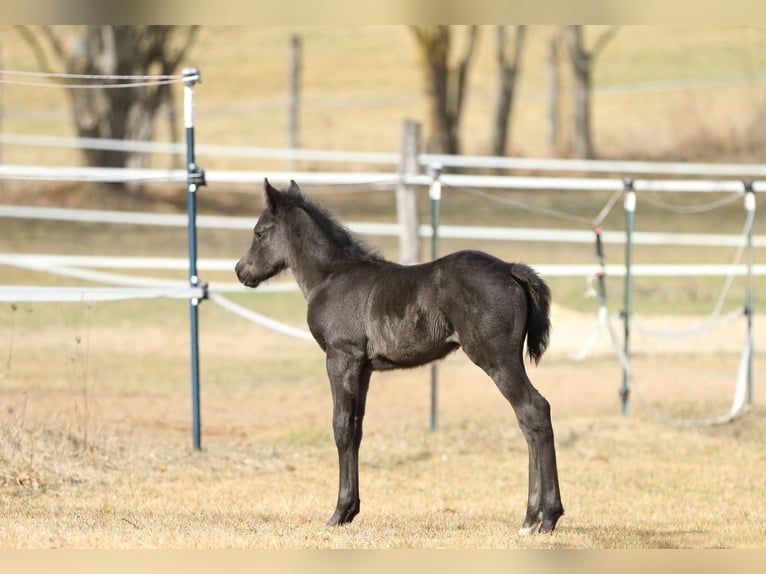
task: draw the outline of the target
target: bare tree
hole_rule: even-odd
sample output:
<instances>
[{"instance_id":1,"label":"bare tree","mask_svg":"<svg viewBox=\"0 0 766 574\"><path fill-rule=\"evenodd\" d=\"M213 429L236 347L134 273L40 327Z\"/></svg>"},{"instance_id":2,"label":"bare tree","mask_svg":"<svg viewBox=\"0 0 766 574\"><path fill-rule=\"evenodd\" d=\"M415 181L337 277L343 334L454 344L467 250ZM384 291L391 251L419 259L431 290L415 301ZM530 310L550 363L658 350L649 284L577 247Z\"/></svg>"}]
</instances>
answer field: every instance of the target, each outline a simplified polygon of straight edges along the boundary
<instances>
[{"instance_id":1,"label":"bare tree","mask_svg":"<svg viewBox=\"0 0 766 574\"><path fill-rule=\"evenodd\" d=\"M289 150L295 150L299 149L299 130L300 106L301 102L300 98L300 94L302 63L302 39L298 34L292 34L289 39L289 58L288 81L288 128L287 141ZM298 162L296 158L292 157L288 164L290 170L296 170L298 166Z\"/></svg>"},{"instance_id":2,"label":"bare tree","mask_svg":"<svg viewBox=\"0 0 766 574\"><path fill-rule=\"evenodd\" d=\"M498 94L493 127L492 150L494 155L500 156L505 154L509 136L512 109L515 92L516 81L520 68L520 64L526 29L526 25L514 26L514 32L510 38L507 32L507 26L499 25L496 29L496 58L498 70Z\"/></svg>"},{"instance_id":3,"label":"bare tree","mask_svg":"<svg viewBox=\"0 0 766 574\"><path fill-rule=\"evenodd\" d=\"M428 97L428 125L427 148L432 152L455 154L459 153L459 126L464 101L467 77L478 32L478 26L468 26L465 31L465 43L456 65L451 62L454 31L449 25L437 26L411 26L416 40L424 70Z\"/></svg>"},{"instance_id":4,"label":"bare tree","mask_svg":"<svg viewBox=\"0 0 766 574\"><path fill-rule=\"evenodd\" d=\"M611 26L597 38L593 48L589 52L585 47L583 36L583 26L567 26L566 35L568 51L575 81L574 90L575 154L578 158L592 158L594 154L593 149L591 114L592 73L595 61L618 30L620 26Z\"/></svg>"},{"instance_id":5,"label":"bare tree","mask_svg":"<svg viewBox=\"0 0 766 574\"><path fill-rule=\"evenodd\" d=\"M559 59L561 34L561 30L558 29L550 35L548 42L548 104L547 108L548 122L548 131L547 135L548 143L549 155L555 156L559 153L560 98L561 84L560 80Z\"/></svg>"},{"instance_id":6,"label":"bare tree","mask_svg":"<svg viewBox=\"0 0 766 574\"><path fill-rule=\"evenodd\" d=\"M131 26L90 25L86 26L21 26L17 28L33 48L42 71L55 71L46 54L52 54L56 68L70 74L105 75L172 75L176 72L196 36L198 26ZM117 89L102 88L95 84L92 89L68 89L77 134L81 137L95 137L149 141L153 139L155 117L162 105L172 106L172 84L124 87ZM134 167L145 166L148 160L146 154L110 150L82 149L88 165L108 167Z\"/></svg>"}]
</instances>

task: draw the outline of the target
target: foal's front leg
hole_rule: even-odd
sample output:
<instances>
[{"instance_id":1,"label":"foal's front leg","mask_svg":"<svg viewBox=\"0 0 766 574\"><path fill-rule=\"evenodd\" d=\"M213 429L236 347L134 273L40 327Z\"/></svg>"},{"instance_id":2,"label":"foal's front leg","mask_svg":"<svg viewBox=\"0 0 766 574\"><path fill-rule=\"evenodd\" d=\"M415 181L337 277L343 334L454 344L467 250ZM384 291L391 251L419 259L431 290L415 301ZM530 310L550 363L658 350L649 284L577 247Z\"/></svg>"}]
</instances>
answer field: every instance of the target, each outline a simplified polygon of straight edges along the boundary
<instances>
[{"instance_id":1,"label":"foal's front leg","mask_svg":"<svg viewBox=\"0 0 766 574\"><path fill-rule=\"evenodd\" d=\"M339 489L336 510L328 522L329 527L351 522L360 510L358 466L358 456L362 435L362 428L366 399L371 372L362 359L345 354L328 351L327 358L327 369L330 380L333 400L333 430L339 458Z\"/></svg>"}]
</instances>

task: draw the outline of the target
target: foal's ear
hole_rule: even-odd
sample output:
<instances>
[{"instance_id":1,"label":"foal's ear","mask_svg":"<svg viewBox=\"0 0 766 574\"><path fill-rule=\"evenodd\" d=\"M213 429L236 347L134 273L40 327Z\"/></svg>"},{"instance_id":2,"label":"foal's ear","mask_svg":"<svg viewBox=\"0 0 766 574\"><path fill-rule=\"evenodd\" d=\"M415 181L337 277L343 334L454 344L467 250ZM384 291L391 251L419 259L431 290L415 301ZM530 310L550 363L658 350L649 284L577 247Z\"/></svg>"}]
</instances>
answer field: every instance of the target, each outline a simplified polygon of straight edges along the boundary
<instances>
[{"instance_id":1,"label":"foal's ear","mask_svg":"<svg viewBox=\"0 0 766 574\"><path fill-rule=\"evenodd\" d=\"M290 180L290 184L287 190L288 193L291 193L301 195L301 191L298 185L294 180Z\"/></svg>"},{"instance_id":2,"label":"foal's ear","mask_svg":"<svg viewBox=\"0 0 766 574\"><path fill-rule=\"evenodd\" d=\"M283 202L282 193L270 184L266 177L264 180L264 190L266 195L267 205L272 212L276 212L279 208L279 207Z\"/></svg>"}]
</instances>

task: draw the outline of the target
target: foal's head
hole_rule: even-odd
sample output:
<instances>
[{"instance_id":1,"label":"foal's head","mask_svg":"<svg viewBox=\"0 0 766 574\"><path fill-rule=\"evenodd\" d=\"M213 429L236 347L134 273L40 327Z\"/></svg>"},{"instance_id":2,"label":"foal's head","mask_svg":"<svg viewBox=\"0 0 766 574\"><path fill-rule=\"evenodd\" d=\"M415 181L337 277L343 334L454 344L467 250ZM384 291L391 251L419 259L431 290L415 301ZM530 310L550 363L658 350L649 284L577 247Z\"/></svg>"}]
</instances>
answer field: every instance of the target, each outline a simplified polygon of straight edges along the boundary
<instances>
[{"instance_id":1,"label":"foal's head","mask_svg":"<svg viewBox=\"0 0 766 574\"><path fill-rule=\"evenodd\" d=\"M327 212L304 197L293 180L287 190L280 192L264 180L267 206L255 226L251 245L237 264L235 269L240 282L249 287L254 287L290 266L306 265L309 260L325 269L348 263L382 261L382 257L369 248ZM306 269L293 268L293 272L301 276Z\"/></svg>"},{"instance_id":2,"label":"foal's head","mask_svg":"<svg viewBox=\"0 0 766 574\"><path fill-rule=\"evenodd\" d=\"M264 185L266 195L267 207L259 217L253 231L253 238L249 248L236 264L235 269L238 278L241 283L249 287L254 287L287 268L287 243L285 235L285 226L279 225L280 217L291 207L284 194L273 187L266 178ZM286 194L298 195L300 192L296 183L292 180Z\"/></svg>"}]
</instances>

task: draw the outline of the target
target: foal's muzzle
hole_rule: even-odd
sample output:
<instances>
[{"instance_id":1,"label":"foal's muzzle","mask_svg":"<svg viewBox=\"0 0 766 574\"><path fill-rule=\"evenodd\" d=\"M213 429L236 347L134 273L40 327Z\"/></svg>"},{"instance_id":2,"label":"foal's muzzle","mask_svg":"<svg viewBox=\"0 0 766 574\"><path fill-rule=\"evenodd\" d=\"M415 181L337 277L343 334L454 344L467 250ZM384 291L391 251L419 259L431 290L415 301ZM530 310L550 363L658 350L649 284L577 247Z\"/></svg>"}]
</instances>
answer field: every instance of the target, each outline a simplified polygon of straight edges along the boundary
<instances>
[{"instance_id":1,"label":"foal's muzzle","mask_svg":"<svg viewBox=\"0 0 766 574\"><path fill-rule=\"evenodd\" d=\"M254 279L248 274L247 270L248 266L241 261L240 259L235 266L235 272L239 281L244 285L248 287L254 288L261 282L256 279Z\"/></svg>"}]
</instances>

